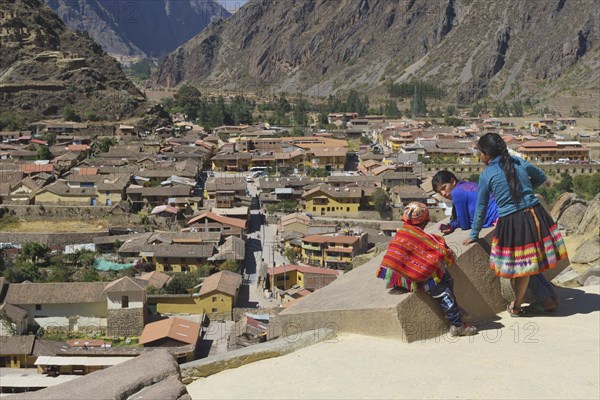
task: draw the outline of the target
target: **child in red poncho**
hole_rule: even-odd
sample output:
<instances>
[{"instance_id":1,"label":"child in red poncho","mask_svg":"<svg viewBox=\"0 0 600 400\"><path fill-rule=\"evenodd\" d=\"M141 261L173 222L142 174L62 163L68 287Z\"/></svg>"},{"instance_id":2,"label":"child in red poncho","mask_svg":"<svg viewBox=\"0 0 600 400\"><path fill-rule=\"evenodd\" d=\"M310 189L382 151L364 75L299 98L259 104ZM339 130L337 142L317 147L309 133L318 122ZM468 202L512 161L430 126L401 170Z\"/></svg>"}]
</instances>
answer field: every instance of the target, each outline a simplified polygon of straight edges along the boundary
<instances>
[{"instance_id":1,"label":"child in red poncho","mask_svg":"<svg viewBox=\"0 0 600 400\"><path fill-rule=\"evenodd\" d=\"M455 256L442 237L434 234L427 233L423 230L429 221L429 210L424 203L413 202L406 206L402 218L405 225L397 231L388 248L377 274L379 278L386 280L387 288L401 287L411 291L425 291L438 300L451 325L450 330L450 336L464 336L477 334L477 328L462 321L453 291L453 281L446 267L455 264Z\"/></svg>"}]
</instances>

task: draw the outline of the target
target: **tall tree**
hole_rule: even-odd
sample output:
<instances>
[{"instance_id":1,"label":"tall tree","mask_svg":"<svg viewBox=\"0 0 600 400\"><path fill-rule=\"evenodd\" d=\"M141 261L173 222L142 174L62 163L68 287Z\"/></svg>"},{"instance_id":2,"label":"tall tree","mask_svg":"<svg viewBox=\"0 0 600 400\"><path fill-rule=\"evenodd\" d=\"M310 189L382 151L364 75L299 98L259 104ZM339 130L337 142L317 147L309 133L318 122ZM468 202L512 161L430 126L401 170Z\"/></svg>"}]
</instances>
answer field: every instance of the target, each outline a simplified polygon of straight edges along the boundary
<instances>
[{"instance_id":1,"label":"tall tree","mask_svg":"<svg viewBox=\"0 0 600 400\"><path fill-rule=\"evenodd\" d=\"M195 120L198 116L199 111L202 99L201 93L196 87L186 84L182 85L174 96L174 105L176 109L186 115L188 119Z\"/></svg>"}]
</instances>

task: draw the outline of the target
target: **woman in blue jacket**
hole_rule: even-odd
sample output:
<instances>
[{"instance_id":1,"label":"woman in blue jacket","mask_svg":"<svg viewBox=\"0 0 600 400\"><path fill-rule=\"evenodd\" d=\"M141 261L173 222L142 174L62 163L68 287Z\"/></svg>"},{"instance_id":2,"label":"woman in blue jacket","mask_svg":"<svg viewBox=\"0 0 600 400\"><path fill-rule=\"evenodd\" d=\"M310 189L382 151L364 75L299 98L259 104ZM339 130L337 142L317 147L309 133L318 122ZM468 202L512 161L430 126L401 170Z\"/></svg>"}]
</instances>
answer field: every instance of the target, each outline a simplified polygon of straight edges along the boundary
<instances>
[{"instance_id":1,"label":"woman in blue jacket","mask_svg":"<svg viewBox=\"0 0 600 400\"><path fill-rule=\"evenodd\" d=\"M487 166L480 176L478 198L470 236L463 244L475 243L478 239L484 220L491 193L497 202L499 218L494 233L490 258L490 266L498 276L511 279L515 296L514 302L508 305L507 310L512 317L522 315L521 305L531 276L539 275L547 269L556 267L559 261L567 257L566 247L555 222L541 205L534 193L534 189L544 183L547 178L543 171L518 157L510 156L505 141L496 133L487 133L479 139L477 147L480 153L480 159ZM556 296L553 300L556 308Z\"/></svg>"}]
</instances>

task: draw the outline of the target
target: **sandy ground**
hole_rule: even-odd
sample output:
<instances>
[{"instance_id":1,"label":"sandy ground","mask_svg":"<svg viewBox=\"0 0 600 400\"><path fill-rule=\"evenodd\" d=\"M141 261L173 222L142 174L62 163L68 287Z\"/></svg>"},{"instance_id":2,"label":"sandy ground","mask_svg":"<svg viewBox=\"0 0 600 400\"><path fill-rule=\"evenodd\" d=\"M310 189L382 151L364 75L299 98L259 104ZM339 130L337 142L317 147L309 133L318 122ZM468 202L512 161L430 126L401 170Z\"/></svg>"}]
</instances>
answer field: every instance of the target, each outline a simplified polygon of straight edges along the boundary
<instances>
[{"instance_id":1,"label":"sandy ground","mask_svg":"<svg viewBox=\"0 0 600 400\"><path fill-rule=\"evenodd\" d=\"M281 357L261 361L199 380L187 386L192 399L372 399L376 398L489 399L600 399L600 286L578 289L559 288L561 307L556 316L543 316L531 318L510 318L506 312L500 314L499 319L480 326L481 332L476 336L464 338L442 337L422 342L406 343L397 340L348 334L341 334L334 338Z\"/></svg>"}]
</instances>

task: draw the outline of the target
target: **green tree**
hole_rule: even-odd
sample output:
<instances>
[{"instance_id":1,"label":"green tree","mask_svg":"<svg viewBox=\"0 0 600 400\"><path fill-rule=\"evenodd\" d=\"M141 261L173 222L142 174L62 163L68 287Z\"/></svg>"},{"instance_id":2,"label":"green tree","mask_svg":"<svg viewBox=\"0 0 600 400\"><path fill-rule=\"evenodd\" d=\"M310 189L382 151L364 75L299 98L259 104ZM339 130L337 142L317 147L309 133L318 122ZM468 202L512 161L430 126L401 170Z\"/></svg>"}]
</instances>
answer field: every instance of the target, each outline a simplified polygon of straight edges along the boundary
<instances>
[{"instance_id":1,"label":"green tree","mask_svg":"<svg viewBox=\"0 0 600 400\"><path fill-rule=\"evenodd\" d=\"M112 138L104 137L103 136L98 143L98 149L100 153L105 153L109 151L110 147L114 146L116 143L114 139Z\"/></svg>"},{"instance_id":2,"label":"green tree","mask_svg":"<svg viewBox=\"0 0 600 400\"><path fill-rule=\"evenodd\" d=\"M472 117L478 117L481 112L481 108L479 104L478 103L474 103L472 106L470 113L469 111L469 116Z\"/></svg>"},{"instance_id":3,"label":"green tree","mask_svg":"<svg viewBox=\"0 0 600 400\"><path fill-rule=\"evenodd\" d=\"M234 125L243 124L249 124L253 122L252 113L256 105L251 101L242 96L236 96L229 107L228 113L232 122Z\"/></svg>"},{"instance_id":4,"label":"green tree","mask_svg":"<svg viewBox=\"0 0 600 400\"><path fill-rule=\"evenodd\" d=\"M93 111L86 111L84 114L86 120L89 121L99 121L100 119L100 117Z\"/></svg>"},{"instance_id":5,"label":"green tree","mask_svg":"<svg viewBox=\"0 0 600 400\"><path fill-rule=\"evenodd\" d=\"M84 271L82 277L82 281L85 282L93 282L102 281L101 277L97 270L93 268L89 267L90 268L84 268Z\"/></svg>"},{"instance_id":6,"label":"green tree","mask_svg":"<svg viewBox=\"0 0 600 400\"><path fill-rule=\"evenodd\" d=\"M213 128L224 124L226 114L224 98L221 95L217 100L212 102L208 104L208 122L209 126Z\"/></svg>"},{"instance_id":7,"label":"green tree","mask_svg":"<svg viewBox=\"0 0 600 400\"><path fill-rule=\"evenodd\" d=\"M564 171L561 175L561 179L559 183L557 184L557 188L561 193L568 192L572 192L573 190L573 179L569 173L565 172Z\"/></svg>"},{"instance_id":8,"label":"green tree","mask_svg":"<svg viewBox=\"0 0 600 400\"><path fill-rule=\"evenodd\" d=\"M27 242L22 245L20 257L26 261L30 261L34 263L42 262L46 262L48 258L50 250L46 244L42 244L37 242Z\"/></svg>"},{"instance_id":9,"label":"green tree","mask_svg":"<svg viewBox=\"0 0 600 400\"><path fill-rule=\"evenodd\" d=\"M275 124L279 125L283 124L287 124L287 118L286 114L291 111L291 105L283 94L276 99L276 102L274 116L274 120Z\"/></svg>"},{"instance_id":10,"label":"green tree","mask_svg":"<svg viewBox=\"0 0 600 400\"><path fill-rule=\"evenodd\" d=\"M191 289L200 283L200 277L197 273L189 272L187 273L174 273L172 277L167 284L165 288L166 292L170 294L187 294L189 289Z\"/></svg>"},{"instance_id":11,"label":"green tree","mask_svg":"<svg viewBox=\"0 0 600 400\"><path fill-rule=\"evenodd\" d=\"M238 261L229 259L231 260L226 260L222 263L220 264L219 269L223 271L224 270L230 271L233 272L239 272L240 265Z\"/></svg>"},{"instance_id":12,"label":"green tree","mask_svg":"<svg viewBox=\"0 0 600 400\"><path fill-rule=\"evenodd\" d=\"M13 131L18 129L19 127L19 123L16 117L13 113L6 111L0 113L0 130L6 130Z\"/></svg>"},{"instance_id":13,"label":"green tree","mask_svg":"<svg viewBox=\"0 0 600 400\"><path fill-rule=\"evenodd\" d=\"M201 92L195 87L191 85L185 84L179 88L177 92L174 96L173 104L176 109L186 115L189 120L194 120L198 117L198 113L202 99Z\"/></svg>"},{"instance_id":14,"label":"green tree","mask_svg":"<svg viewBox=\"0 0 600 400\"><path fill-rule=\"evenodd\" d=\"M455 126L453 127L460 126L464 126L465 123L464 120L453 116L447 116L445 117L444 118L444 123L448 126Z\"/></svg>"},{"instance_id":15,"label":"green tree","mask_svg":"<svg viewBox=\"0 0 600 400\"><path fill-rule=\"evenodd\" d=\"M68 105L63 108L63 116L64 120L68 121L81 122L81 118L77 113L75 109L72 105Z\"/></svg>"},{"instance_id":16,"label":"green tree","mask_svg":"<svg viewBox=\"0 0 600 400\"><path fill-rule=\"evenodd\" d=\"M47 142L50 147L56 143L56 138L57 136L55 132L47 132L49 133L44 133L41 137L41 139Z\"/></svg>"},{"instance_id":17,"label":"green tree","mask_svg":"<svg viewBox=\"0 0 600 400\"><path fill-rule=\"evenodd\" d=\"M21 283L25 281L36 282L40 280L41 274L37 266L31 261L23 261L16 259L14 265L8 268L3 272L7 280L12 283Z\"/></svg>"},{"instance_id":18,"label":"green tree","mask_svg":"<svg viewBox=\"0 0 600 400\"><path fill-rule=\"evenodd\" d=\"M454 116L458 115L458 110L456 106L454 105L449 105L448 107L447 105L446 114L448 116Z\"/></svg>"},{"instance_id":19,"label":"green tree","mask_svg":"<svg viewBox=\"0 0 600 400\"><path fill-rule=\"evenodd\" d=\"M596 196L600 191L600 173L595 173L593 174L584 174L578 175L573 178L573 189L577 194L586 199L590 200Z\"/></svg>"},{"instance_id":20,"label":"green tree","mask_svg":"<svg viewBox=\"0 0 600 400\"><path fill-rule=\"evenodd\" d=\"M513 117L523 117L524 113L523 106L522 102L520 100L515 102L512 105L512 113Z\"/></svg>"},{"instance_id":21,"label":"green tree","mask_svg":"<svg viewBox=\"0 0 600 400\"><path fill-rule=\"evenodd\" d=\"M312 177L326 177L331 175L331 172L323 168L308 168L306 171L307 176Z\"/></svg>"},{"instance_id":22,"label":"green tree","mask_svg":"<svg viewBox=\"0 0 600 400\"><path fill-rule=\"evenodd\" d=\"M387 101L386 106L384 111L384 115L390 117L398 117L400 114L400 112L397 105L397 101L394 99L390 99L392 100Z\"/></svg>"},{"instance_id":23,"label":"green tree","mask_svg":"<svg viewBox=\"0 0 600 400\"><path fill-rule=\"evenodd\" d=\"M307 112L309 108L307 101L300 96L296 99L293 110L293 118L296 125L301 126L307 126L308 122Z\"/></svg>"},{"instance_id":24,"label":"green tree","mask_svg":"<svg viewBox=\"0 0 600 400\"><path fill-rule=\"evenodd\" d=\"M287 247L284 252L283 255L285 259L287 259L290 264L295 264L300 260L300 256L295 248L291 247Z\"/></svg>"},{"instance_id":25,"label":"green tree","mask_svg":"<svg viewBox=\"0 0 600 400\"><path fill-rule=\"evenodd\" d=\"M214 266L210 264L203 264L198 268L197 272L200 278L201 277L205 277L210 276L212 272L213 273L217 272L215 266Z\"/></svg>"},{"instance_id":26,"label":"green tree","mask_svg":"<svg viewBox=\"0 0 600 400\"><path fill-rule=\"evenodd\" d=\"M391 201L389 194L381 188L377 188L373 194L373 205L375 210L381 215L387 210Z\"/></svg>"},{"instance_id":27,"label":"green tree","mask_svg":"<svg viewBox=\"0 0 600 400\"><path fill-rule=\"evenodd\" d=\"M40 160L50 160L53 158L53 154L50 151L48 146L40 146L37 150L37 159Z\"/></svg>"},{"instance_id":28,"label":"green tree","mask_svg":"<svg viewBox=\"0 0 600 400\"><path fill-rule=\"evenodd\" d=\"M411 113L412 117L419 117L423 116L427 113L427 109L426 105L425 96L419 87L419 85L414 85L414 92L413 97L411 101Z\"/></svg>"},{"instance_id":29,"label":"green tree","mask_svg":"<svg viewBox=\"0 0 600 400\"><path fill-rule=\"evenodd\" d=\"M72 282L75 272L75 268L69 265L63 264L61 265L54 265L50 268L51 270L50 274L47 280L49 282Z\"/></svg>"}]
</instances>

